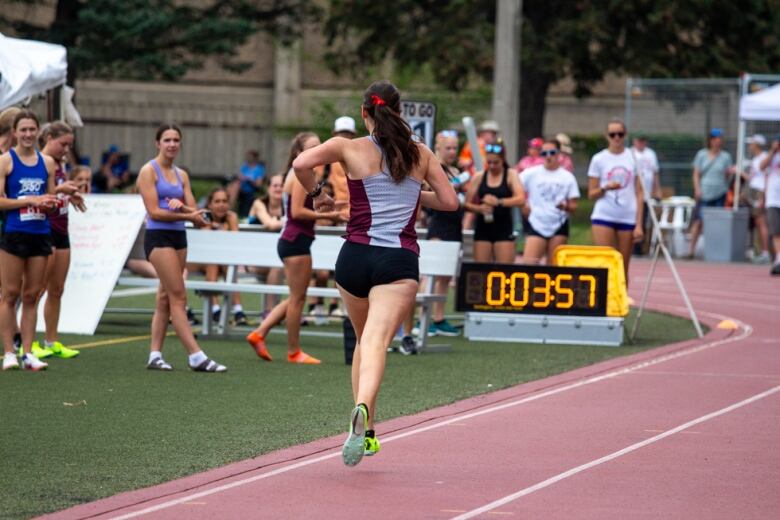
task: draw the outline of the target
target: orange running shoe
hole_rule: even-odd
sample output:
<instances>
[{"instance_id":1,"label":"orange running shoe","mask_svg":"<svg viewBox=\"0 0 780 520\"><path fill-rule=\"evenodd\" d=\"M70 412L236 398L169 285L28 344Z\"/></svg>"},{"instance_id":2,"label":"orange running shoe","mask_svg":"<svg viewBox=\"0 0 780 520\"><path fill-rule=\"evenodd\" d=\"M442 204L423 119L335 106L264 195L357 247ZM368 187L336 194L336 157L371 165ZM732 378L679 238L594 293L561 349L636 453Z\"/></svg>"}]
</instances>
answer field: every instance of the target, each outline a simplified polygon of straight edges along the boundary
<instances>
[{"instance_id":1,"label":"orange running shoe","mask_svg":"<svg viewBox=\"0 0 780 520\"><path fill-rule=\"evenodd\" d=\"M246 338L247 342L251 345L254 350L259 357L267 361L272 361L272 358L265 345L264 337L260 335L255 331L252 331Z\"/></svg>"},{"instance_id":2,"label":"orange running shoe","mask_svg":"<svg viewBox=\"0 0 780 520\"><path fill-rule=\"evenodd\" d=\"M321 361L307 354L301 350L300 350L293 354L287 354L288 362L292 363L303 364L321 364Z\"/></svg>"}]
</instances>

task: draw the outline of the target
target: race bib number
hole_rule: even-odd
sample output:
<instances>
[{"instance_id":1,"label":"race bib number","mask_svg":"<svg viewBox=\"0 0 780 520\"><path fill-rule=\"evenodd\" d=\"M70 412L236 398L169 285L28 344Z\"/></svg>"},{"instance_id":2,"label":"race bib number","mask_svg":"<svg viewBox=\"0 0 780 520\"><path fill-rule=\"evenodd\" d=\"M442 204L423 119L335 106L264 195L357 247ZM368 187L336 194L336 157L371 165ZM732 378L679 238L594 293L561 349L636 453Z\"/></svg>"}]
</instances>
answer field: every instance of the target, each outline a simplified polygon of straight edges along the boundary
<instances>
[{"instance_id":1,"label":"race bib number","mask_svg":"<svg viewBox=\"0 0 780 520\"><path fill-rule=\"evenodd\" d=\"M41 208L33 206L28 206L19 209L19 215L20 221L24 222L46 220L46 216ZM20 199L27 198L25 197L20 197Z\"/></svg>"}]
</instances>

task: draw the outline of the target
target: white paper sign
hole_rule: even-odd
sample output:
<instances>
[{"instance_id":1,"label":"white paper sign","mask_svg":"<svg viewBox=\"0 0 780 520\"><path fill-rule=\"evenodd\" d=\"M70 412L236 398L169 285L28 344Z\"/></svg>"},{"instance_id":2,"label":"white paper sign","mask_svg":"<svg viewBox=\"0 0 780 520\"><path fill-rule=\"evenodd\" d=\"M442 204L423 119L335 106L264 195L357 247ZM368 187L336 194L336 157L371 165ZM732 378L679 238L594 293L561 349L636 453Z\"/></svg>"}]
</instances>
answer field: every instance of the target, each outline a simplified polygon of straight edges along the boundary
<instances>
[{"instance_id":1,"label":"white paper sign","mask_svg":"<svg viewBox=\"0 0 780 520\"><path fill-rule=\"evenodd\" d=\"M69 212L69 232L71 248L71 262L64 289L58 330L62 333L93 335L147 213L140 195L102 195L85 195L87 211L83 213L72 208ZM39 305L37 327L38 332L46 330L43 318L45 295Z\"/></svg>"}]
</instances>

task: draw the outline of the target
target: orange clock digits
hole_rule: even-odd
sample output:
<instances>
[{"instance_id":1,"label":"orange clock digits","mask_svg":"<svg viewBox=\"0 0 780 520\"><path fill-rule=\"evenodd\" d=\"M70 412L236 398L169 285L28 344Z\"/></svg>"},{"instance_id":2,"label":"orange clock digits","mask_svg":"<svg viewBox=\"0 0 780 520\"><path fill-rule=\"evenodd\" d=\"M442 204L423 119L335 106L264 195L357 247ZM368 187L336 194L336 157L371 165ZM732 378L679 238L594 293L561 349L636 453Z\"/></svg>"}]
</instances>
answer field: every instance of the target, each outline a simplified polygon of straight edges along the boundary
<instances>
[{"instance_id":1,"label":"orange clock digits","mask_svg":"<svg viewBox=\"0 0 780 520\"><path fill-rule=\"evenodd\" d=\"M557 295L565 296L565 300L556 298L555 303L556 307L567 309L571 308L574 304L574 291L569 287L563 287L562 282L572 280L572 275L568 274L561 274L556 276L555 281L555 287Z\"/></svg>"},{"instance_id":2,"label":"orange clock digits","mask_svg":"<svg viewBox=\"0 0 780 520\"><path fill-rule=\"evenodd\" d=\"M510 288L510 304L516 307L524 307L528 304L529 296L528 292L530 280L527 273L517 272L511 275L510 279L511 283ZM517 282L518 279L522 279L522 286L518 289ZM521 294L521 299L517 301L518 290Z\"/></svg>"},{"instance_id":3,"label":"orange clock digits","mask_svg":"<svg viewBox=\"0 0 780 520\"><path fill-rule=\"evenodd\" d=\"M488 273L487 277L486 300L487 305L497 305L495 306L503 305L506 299L505 284L506 286L506 275L502 272L493 271L493 272ZM498 299L493 299L495 279L499 279L498 286Z\"/></svg>"},{"instance_id":4,"label":"orange clock digits","mask_svg":"<svg viewBox=\"0 0 780 520\"><path fill-rule=\"evenodd\" d=\"M589 307L595 307L595 298L596 280L594 276L590 275L579 275L579 280L583 282L589 282L589 304L588 302Z\"/></svg>"},{"instance_id":5,"label":"orange clock digits","mask_svg":"<svg viewBox=\"0 0 780 520\"><path fill-rule=\"evenodd\" d=\"M534 298L533 307L545 307L549 306L551 299L550 289L551 287L551 278L549 274L545 273L535 273L533 277L534 280L544 280L544 287L535 286L532 293L544 295L544 299L541 303Z\"/></svg>"}]
</instances>

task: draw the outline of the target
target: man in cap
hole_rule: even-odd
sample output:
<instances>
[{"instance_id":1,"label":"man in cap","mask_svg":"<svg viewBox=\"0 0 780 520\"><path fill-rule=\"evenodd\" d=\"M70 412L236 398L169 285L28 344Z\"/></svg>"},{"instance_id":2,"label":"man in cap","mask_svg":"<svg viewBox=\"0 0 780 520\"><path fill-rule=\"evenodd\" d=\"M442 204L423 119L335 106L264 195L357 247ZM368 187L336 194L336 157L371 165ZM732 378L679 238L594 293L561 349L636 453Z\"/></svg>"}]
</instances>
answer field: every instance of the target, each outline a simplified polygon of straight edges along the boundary
<instances>
[{"instance_id":1,"label":"man in cap","mask_svg":"<svg viewBox=\"0 0 780 520\"><path fill-rule=\"evenodd\" d=\"M771 258L768 245L769 239L766 219L765 196L765 186L766 180L765 172L760 165L767 156L765 149L767 142L765 137L760 134L755 134L746 139L751 157L748 175L748 197L752 210L753 229L757 232L760 251L759 255L755 255L752 245L756 242L751 240L751 247L748 251L748 256L756 263L771 263Z\"/></svg>"},{"instance_id":2,"label":"man in cap","mask_svg":"<svg viewBox=\"0 0 780 520\"><path fill-rule=\"evenodd\" d=\"M500 128L497 122L492 120L485 120L478 128L477 142L479 143L483 166L486 160L485 147L486 144L493 144L497 142L499 137ZM458 159L458 166L463 170L468 170L473 176L474 172L474 161L471 148L470 143L466 142L461 150Z\"/></svg>"},{"instance_id":3,"label":"man in cap","mask_svg":"<svg viewBox=\"0 0 780 520\"><path fill-rule=\"evenodd\" d=\"M522 158L515 167L519 175L524 170L533 166L536 166L544 163L544 158L540 156L540 152L545 141L540 137L535 137L528 141L527 155Z\"/></svg>"},{"instance_id":4,"label":"man in cap","mask_svg":"<svg viewBox=\"0 0 780 520\"><path fill-rule=\"evenodd\" d=\"M325 178L333 187L335 201L344 201L348 209L349 197L346 174L340 163L335 163L326 166L325 173ZM349 139L355 138L356 134L356 124L354 119L348 116L341 116L335 120L332 135L335 137L343 137Z\"/></svg>"},{"instance_id":5,"label":"man in cap","mask_svg":"<svg viewBox=\"0 0 780 520\"><path fill-rule=\"evenodd\" d=\"M769 234L772 238L772 243L775 254L775 259L771 271L771 275L780 275L780 134L777 134L772 144L767 155L761 163L760 168L765 172L765 201L767 225Z\"/></svg>"}]
</instances>

